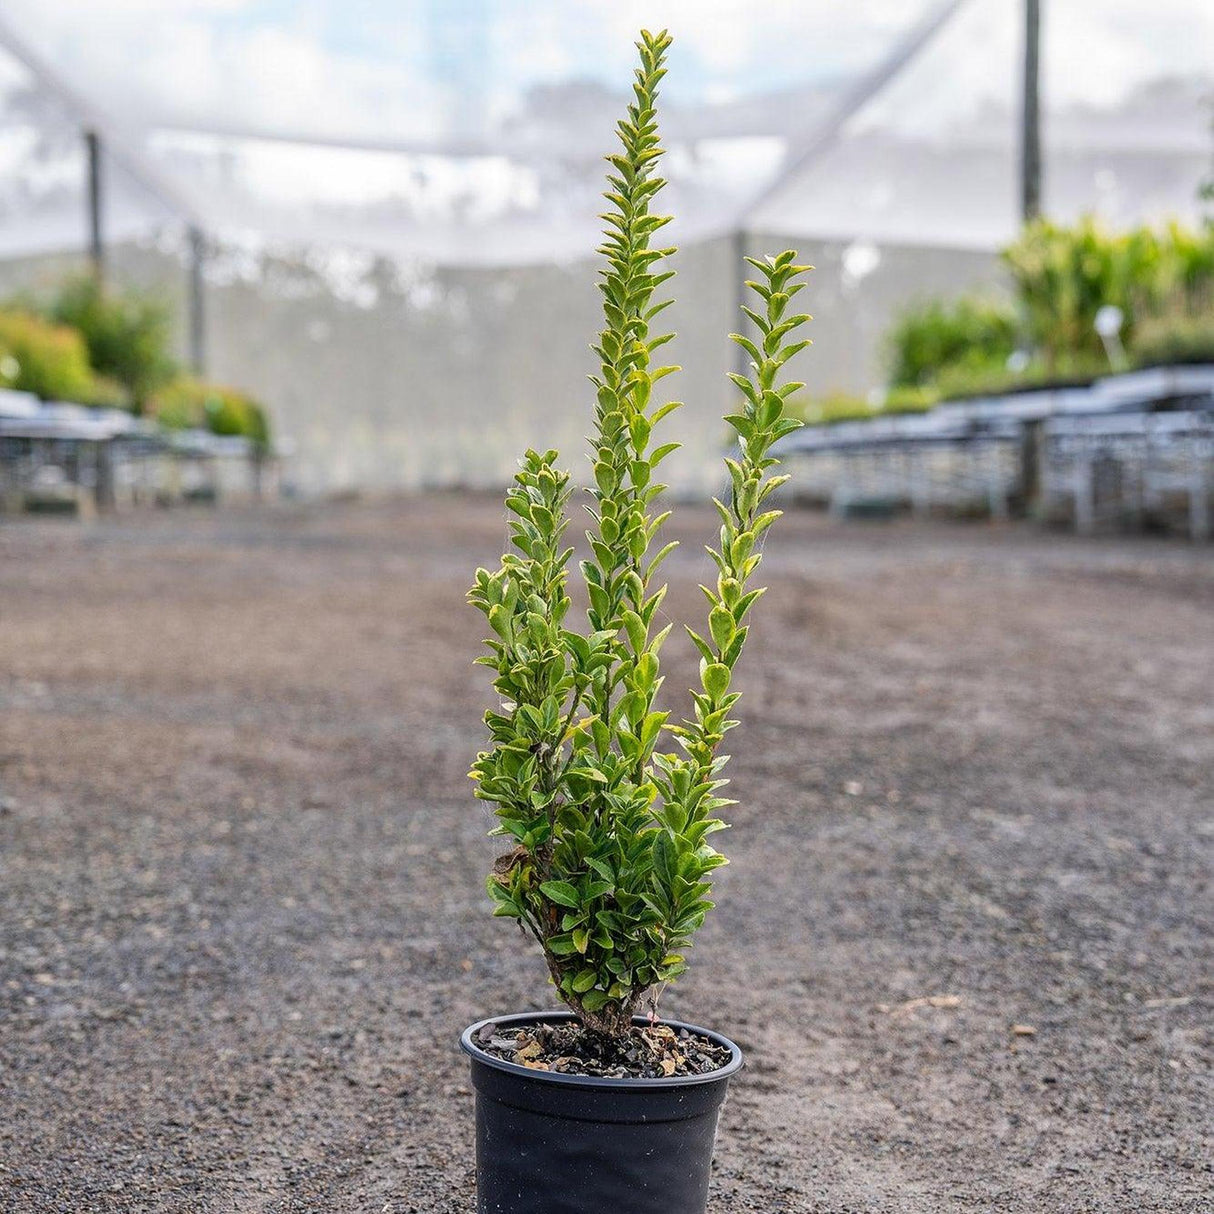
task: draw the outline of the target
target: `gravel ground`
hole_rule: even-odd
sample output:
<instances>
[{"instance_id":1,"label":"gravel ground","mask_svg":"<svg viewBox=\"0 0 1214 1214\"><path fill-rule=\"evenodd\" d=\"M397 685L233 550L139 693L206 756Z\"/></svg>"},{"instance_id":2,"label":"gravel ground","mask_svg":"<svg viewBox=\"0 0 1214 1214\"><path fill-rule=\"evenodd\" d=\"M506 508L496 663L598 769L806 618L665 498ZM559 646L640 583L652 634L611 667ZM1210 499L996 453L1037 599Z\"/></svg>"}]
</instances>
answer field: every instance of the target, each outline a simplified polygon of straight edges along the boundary
<instances>
[{"instance_id":1,"label":"gravel ground","mask_svg":"<svg viewBox=\"0 0 1214 1214\"><path fill-rule=\"evenodd\" d=\"M485 671L471 667L481 621L461 600L473 566L494 560L505 534L497 502L449 495L394 504L145 515L88 527L48 521L0 528L0 1211L236 1211L467 1214L474 1208L468 1082L455 1037L474 1018L548 1004L537 957L486 911L481 879L496 850L463 775L480 739ZM746 726L735 733L733 858L687 978L666 996L666 1011L734 1035L749 1057L722 1116L711 1208L714 1214L900 1211L1209 1211L1211 843L1214 832L1214 559L1209 551L1163 542L1084 541L1014 528L834 524L798 513L776 532L743 688ZM670 562L672 615L694 610L707 563L692 542ZM690 655L671 640L668 689L689 685ZM694 509L676 520L693 541L712 521Z\"/></svg>"}]
</instances>

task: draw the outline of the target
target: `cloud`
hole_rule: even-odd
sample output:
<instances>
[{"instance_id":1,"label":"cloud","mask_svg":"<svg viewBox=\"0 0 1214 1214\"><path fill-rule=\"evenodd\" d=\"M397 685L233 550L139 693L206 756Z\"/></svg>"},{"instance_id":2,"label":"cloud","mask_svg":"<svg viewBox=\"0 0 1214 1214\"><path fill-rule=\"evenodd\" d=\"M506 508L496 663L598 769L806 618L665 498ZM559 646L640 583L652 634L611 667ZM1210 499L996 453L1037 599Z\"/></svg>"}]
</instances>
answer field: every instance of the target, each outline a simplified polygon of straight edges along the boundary
<instances>
[{"instance_id":1,"label":"cloud","mask_svg":"<svg viewBox=\"0 0 1214 1214\"><path fill-rule=\"evenodd\" d=\"M667 93L685 103L729 97L865 69L876 62L937 0L764 0L513 0L112 0L84 6L77 0L6 0L7 17L45 56L100 104L127 117L196 120L382 137L439 134L480 106L493 116L508 111L528 86L583 76L618 85L628 79L636 30L643 23L669 27L677 36ZM1208 71L1209 48L1214 45L1214 5L1208 0L1059 0L1046 6L1045 74L1049 100L1111 102L1146 78L1172 71ZM968 105L975 90L1013 88L1019 55L1017 6L1006 0L970 0L958 21L998 29L989 39L954 39L955 50L925 84L941 107Z\"/></svg>"},{"instance_id":2,"label":"cloud","mask_svg":"<svg viewBox=\"0 0 1214 1214\"><path fill-rule=\"evenodd\" d=\"M1209 76L1214 66L1214 2L1200 0L1083 0L1045 5L1043 69L1047 97L1058 103L1077 102L1099 105L1116 103L1144 81L1168 75Z\"/></svg>"},{"instance_id":3,"label":"cloud","mask_svg":"<svg viewBox=\"0 0 1214 1214\"><path fill-rule=\"evenodd\" d=\"M760 17L741 0L593 0L576 3L492 0L476 5L456 0L112 0L84 7L76 0L8 0L9 17L42 53L104 106L131 116L213 115L215 121L378 133L414 133L419 123L433 127L442 108L454 105L444 58L461 45L481 61L465 65L454 81L500 112L531 84L585 76L619 84L629 78L637 29L643 24L668 25L678 36L668 93L686 101L750 91L857 68L871 61L910 20L906 5L885 0L854 0L846 6L797 0L768 0Z\"/></svg>"},{"instance_id":4,"label":"cloud","mask_svg":"<svg viewBox=\"0 0 1214 1214\"><path fill-rule=\"evenodd\" d=\"M253 0L111 0L83 11L76 0L9 0L9 20L34 48L101 108L121 119L139 122L196 121L313 131L317 133L411 134L432 133L436 119L426 79L402 66L425 51L407 23L394 30L390 54L340 46L326 20L309 20L309 14L326 15L323 5L289 4L282 15Z\"/></svg>"}]
</instances>

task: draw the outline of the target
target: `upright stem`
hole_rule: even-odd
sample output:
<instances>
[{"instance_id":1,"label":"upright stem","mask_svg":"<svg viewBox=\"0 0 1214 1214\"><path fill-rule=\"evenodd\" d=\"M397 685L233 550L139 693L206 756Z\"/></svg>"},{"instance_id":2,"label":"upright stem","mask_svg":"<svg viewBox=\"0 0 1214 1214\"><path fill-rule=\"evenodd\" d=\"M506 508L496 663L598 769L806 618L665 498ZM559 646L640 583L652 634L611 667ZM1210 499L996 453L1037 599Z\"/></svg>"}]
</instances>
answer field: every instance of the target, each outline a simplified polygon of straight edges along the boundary
<instances>
[{"instance_id":1,"label":"upright stem","mask_svg":"<svg viewBox=\"0 0 1214 1214\"><path fill-rule=\"evenodd\" d=\"M191 369L200 378L205 375L207 362L204 264L206 256L206 239L200 228L191 225L188 232L189 254L189 346Z\"/></svg>"}]
</instances>

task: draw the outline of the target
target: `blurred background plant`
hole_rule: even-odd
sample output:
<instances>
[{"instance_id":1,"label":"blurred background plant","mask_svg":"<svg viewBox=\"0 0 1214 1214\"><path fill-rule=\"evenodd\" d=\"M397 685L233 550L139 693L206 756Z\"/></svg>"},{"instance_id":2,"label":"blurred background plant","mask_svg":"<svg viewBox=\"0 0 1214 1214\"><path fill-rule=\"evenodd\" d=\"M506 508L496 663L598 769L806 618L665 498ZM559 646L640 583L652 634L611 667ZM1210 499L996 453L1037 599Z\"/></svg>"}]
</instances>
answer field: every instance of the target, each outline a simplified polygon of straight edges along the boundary
<instances>
[{"instance_id":1,"label":"blurred background plant","mask_svg":"<svg viewBox=\"0 0 1214 1214\"><path fill-rule=\"evenodd\" d=\"M880 410L854 398L827 397L805 410L806 421L827 422L894 409L902 390L913 387L919 394L912 404L926 408L935 400L1085 383L1119 369L1099 331L1097 319L1102 309L1119 326L1115 337L1129 367L1214 361L1214 223L1189 228L1173 221L1159 228L1141 226L1114 234L1087 217L1071 227L1040 219L1026 226L1021 236L1000 255L1010 277L1011 295L1007 300L974 295L946 301L931 299L903 313L887 338L887 361L891 393Z\"/></svg>"},{"instance_id":2,"label":"blurred background plant","mask_svg":"<svg viewBox=\"0 0 1214 1214\"><path fill-rule=\"evenodd\" d=\"M936 378L943 367L1004 367L1016 348L1018 320L1014 306L1006 300L964 297L951 301L934 300L903 314L888 337L891 388L922 388Z\"/></svg>"},{"instance_id":3,"label":"blurred background plant","mask_svg":"<svg viewBox=\"0 0 1214 1214\"><path fill-rule=\"evenodd\" d=\"M173 313L166 301L131 288L120 291L105 287L94 275L85 273L67 278L47 299L22 293L0 310L0 386L32 393L45 400L124 410L153 417L168 429L201 429L220 435L246 437L263 449L270 445L270 430L265 408L250 395L235 388L203 381L183 371L173 351Z\"/></svg>"},{"instance_id":4,"label":"blurred background plant","mask_svg":"<svg viewBox=\"0 0 1214 1214\"><path fill-rule=\"evenodd\" d=\"M187 375L179 375L163 387L149 403L149 412L168 429L204 428L215 434L245 436L264 448L269 442L269 428L264 409L250 396L235 389L203 381Z\"/></svg>"},{"instance_id":5,"label":"blurred background plant","mask_svg":"<svg viewBox=\"0 0 1214 1214\"><path fill-rule=\"evenodd\" d=\"M883 415L902 415L928 412L941 398L938 391L933 387L899 386L869 398L841 392L830 393L819 397L802 395L795 396L788 401L788 412L807 425L830 425L844 422L864 420Z\"/></svg>"},{"instance_id":6,"label":"blurred background plant","mask_svg":"<svg viewBox=\"0 0 1214 1214\"><path fill-rule=\"evenodd\" d=\"M1135 353L1138 363L1143 366L1161 366L1206 363L1214 363L1214 315L1185 317L1170 316L1146 320L1140 327L1135 340Z\"/></svg>"},{"instance_id":7,"label":"blurred background plant","mask_svg":"<svg viewBox=\"0 0 1214 1214\"><path fill-rule=\"evenodd\" d=\"M82 335L71 327L50 322L34 314L14 308L0 310L0 385L33 393L44 399L88 402L93 393L95 377L89 363L87 349Z\"/></svg>"},{"instance_id":8,"label":"blurred background plant","mask_svg":"<svg viewBox=\"0 0 1214 1214\"><path fill-rule=\"evenodd\" d=\"M1068 226L1041 219L1026 225L1021 236L1000 253L1009 278L1009 296L977 294L926 300L903 312L886 337L888 385L884 396L836 392L800 396L789 405L807 425L827 425L894 413L925 412L940 401L1052 387L1085 385L1118 369L1214 361L1214 221L1190 228L1173 221L1158 228L1139 226L1120 233L1106 230L1092 218ZM1115 344L1100 335L1097 318L1116 323Z\"/></svg>"},{"instance_id":9,"label":"blurred background plant","mask_svg":"<svg viewBox=\"0 0 1214 1214\"><path fill-rule=\"evenodd\" d=\"M1214 229L1191 230L1172 223L1159 230L1142 226L1119 233L1108 232L1089 216L1070 228L1042 219L1027 225L1021 237L1004 251L1003 260L1010 273L1029 344L1051 369L1070 358L1105 353L1095 323L1101 307L1117 307L1123 316L1121 340L1132 348L1136 326L1146 318L1168 314L1189 315L1209 302L1214 281Z\"/></svg>"},{"instance_id":10,"label":"blurred background plant","mask_svg":"<svg viewBox=\"0 0 1214 1214\"><path fill-rule=\"evenodd\" d=\"M69 278L60 287L47 310L48 318L76 329L85 341L92 370L124 386L134 412L142 413L152 393L172 379L179 370L171 353L172 333L172 311L160 298L132 290L107 289L95 275L86 273Z\"/></svg>"}]
</instances>

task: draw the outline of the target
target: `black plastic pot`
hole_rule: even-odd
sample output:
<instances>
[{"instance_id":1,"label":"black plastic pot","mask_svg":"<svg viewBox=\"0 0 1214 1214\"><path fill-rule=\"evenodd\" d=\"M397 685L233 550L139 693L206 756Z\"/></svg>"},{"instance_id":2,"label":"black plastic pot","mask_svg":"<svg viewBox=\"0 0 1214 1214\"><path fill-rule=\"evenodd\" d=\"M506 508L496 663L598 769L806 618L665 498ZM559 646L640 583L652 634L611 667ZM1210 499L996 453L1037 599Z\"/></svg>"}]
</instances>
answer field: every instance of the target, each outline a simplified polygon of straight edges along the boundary
<instances>
[{"instance_id":1,"label":"black plastic pot","mask_svg":"<svg viewBox=\"0 0 1214 1214\"><path fill-rule=\"evenodd\" d=\"M686 1028L730 1049L729 1064L707 1075L651 1079L596 1078L537 1071L490 1056L476 1044L476 1034L487 1024L509 1027L571 1019L571 1012L550 1012L499 1017L473 1024L461 1035L460 1046L470 1055L472 1080L476 1093L476 1137L478 1214L704 1214L718 1114L731 1076L742 1067L742 1053L734 1043L715 1033L675 1021L662 1021L676 1031Z\"/></svg>"}]
</instances>

